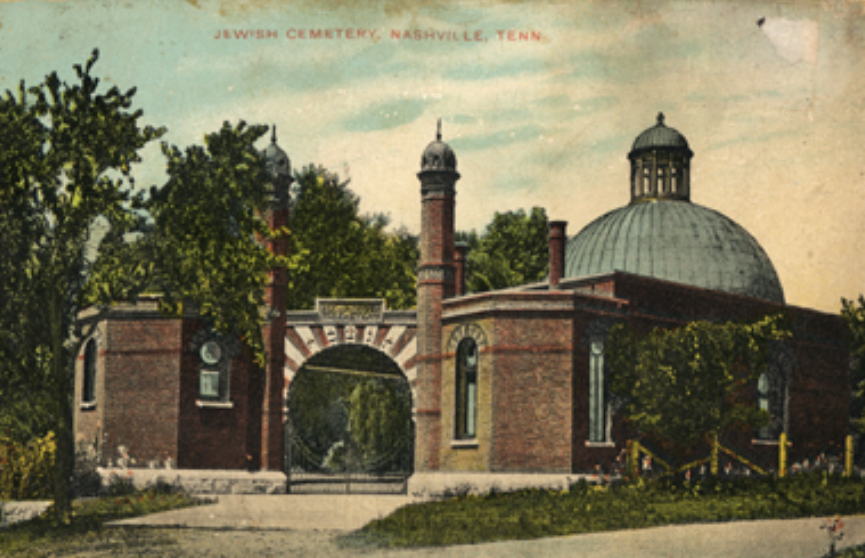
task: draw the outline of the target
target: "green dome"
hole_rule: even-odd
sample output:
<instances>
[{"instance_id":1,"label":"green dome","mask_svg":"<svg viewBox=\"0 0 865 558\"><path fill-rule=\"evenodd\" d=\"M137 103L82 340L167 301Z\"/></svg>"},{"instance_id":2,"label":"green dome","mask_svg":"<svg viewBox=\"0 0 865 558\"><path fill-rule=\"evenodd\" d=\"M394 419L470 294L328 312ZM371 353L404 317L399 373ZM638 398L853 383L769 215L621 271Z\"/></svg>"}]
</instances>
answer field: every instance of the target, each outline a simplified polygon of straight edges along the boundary
<instances>
[{"instance_id":1,"label":"green dome","mask_svg":"<svg viewBox=\"0 0 865 558\"><path fill-rule=\"evenodd\" d=\"M597 219L568 241L566 250L565 277L572 278L619 271L783 303L783 291L775 269L762 247L745 229L718 212L686 201L658 200L632 204L608 213Z\"/></svg>"}]
</instances>

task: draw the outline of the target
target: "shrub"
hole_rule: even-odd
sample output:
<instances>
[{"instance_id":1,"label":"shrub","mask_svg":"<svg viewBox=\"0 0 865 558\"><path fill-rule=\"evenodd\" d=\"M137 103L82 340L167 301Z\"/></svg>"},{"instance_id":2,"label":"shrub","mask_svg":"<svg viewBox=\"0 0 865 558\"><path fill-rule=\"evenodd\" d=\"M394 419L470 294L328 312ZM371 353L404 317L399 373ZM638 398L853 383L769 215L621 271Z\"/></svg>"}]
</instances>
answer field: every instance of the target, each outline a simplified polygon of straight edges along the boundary
<instances>
[{"instance_id":1,"label":"shrub","mask_svg":"<svg viewBox=\"0 0 865 558\"><path fill-rule=\"evenodd\" d=\"M46 436L32 440L25 444L0 436L0 500L48 499L52 497L54 468L56 449L56 442L53 432L49 432Z\"/></svg>"},{"instance_id":2,"label":"shrub","mask_svg":"<svg viewBox=\"0 0 865 558\"><path fill-rule=\"evenodd\" d=\"M125 477L113 474L112 473L107 490L107 495L112 497L127 496L133 494L135 491L135 487L131 476Z\"/></svg>"},{"instance_id":3,"label":"shrub","mask_svg":"<svg viewBox=\"0 0 865 558\"><path fill-rule=\"evenodd\" d=\"M572 484L567 491L529 489L486 497L460 496L455 492L452 499L412 505L401 508L388 517L374 521L352 536L387 546L418 546L474 543L505 539L520 539L698 522L859 514L865 511L865 482L856 478L845 478L822 470L786 478L746 477L731 479L708 478L693 482L682 479L643 480L597 485L583 481Z\"/></svg>"}]
</instances>

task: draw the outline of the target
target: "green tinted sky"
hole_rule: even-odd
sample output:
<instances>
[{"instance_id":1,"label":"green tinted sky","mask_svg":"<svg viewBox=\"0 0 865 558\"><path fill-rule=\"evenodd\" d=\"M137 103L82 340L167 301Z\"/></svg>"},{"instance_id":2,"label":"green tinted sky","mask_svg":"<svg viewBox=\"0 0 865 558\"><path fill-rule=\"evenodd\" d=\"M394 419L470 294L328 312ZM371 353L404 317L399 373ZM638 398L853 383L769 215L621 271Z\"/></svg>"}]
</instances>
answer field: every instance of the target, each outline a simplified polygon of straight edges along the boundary
<instances>
[{"instance_id":1,"label":"green tinted sky","mask_svg":"<svg viewBox=\"0 0 865 558\"><path fill-rule=\"evenodd\" d=\"M83 62L95 46L102 52L95 71L109 84L138 88L137 102L150 123L168 126L167 141L183 146L197 141L228 119L278 125L279 141L297 167L314 161L351 178L364 210L389 213L395 224L418 230L420 211L417 173L421 151L434 136L436 118L443 118L444 137L457 152L462 178L458 185L457 227L481 228L495 211L542 205L552 218L568 219L572 235L597 216L628 202L627 152L634 137L653 124L658 110L689 139L693 151L693 201L721 211L747 228L761 243L775 263L790 303L837 312L840 297L865 292L865 206L864 197L865 19L861 2L741 2L425 3L421 8L398 2L365 3L360 8L325 2L72 2L10 2L0 4L0 88L15 88L21 77L34 84L52 69L71 79L71 64ZM375 39L287 39L288 29L375 29ZM486 41L392 39L392 29L473 35L479 30ZM160 182L163 160L155 147L138 173L139 185ZM218 31L275 30L276 39L215 40ZM498 30L538 31L542 41L500 42Z\"/></svg>"}]
</instances>

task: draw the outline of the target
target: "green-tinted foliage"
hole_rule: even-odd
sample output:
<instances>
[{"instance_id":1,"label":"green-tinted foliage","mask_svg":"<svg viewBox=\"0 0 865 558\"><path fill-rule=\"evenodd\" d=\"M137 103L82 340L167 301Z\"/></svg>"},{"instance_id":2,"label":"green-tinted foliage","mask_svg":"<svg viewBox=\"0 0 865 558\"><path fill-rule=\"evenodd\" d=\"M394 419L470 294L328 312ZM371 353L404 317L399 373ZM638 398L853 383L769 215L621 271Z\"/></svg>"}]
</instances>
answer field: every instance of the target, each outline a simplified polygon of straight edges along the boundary
<instances>
[{"instance_id":1,"label":"green-tinted foliage","mask_svg":"<svg viewBox=\"0 0 865 558\"><path fill-rule=\"evenodd\" d=\"M348 399L349 419L350 432L367 470L381 471L389 468L404 471L410 470L412 424L411 419L411 396L406 382L376 378L363 381L357 384ZM408 457L408 461L400 457Z\"/></svg>"},{"instance_id":2,"label":"green-tinted foliage","mask_svg":"<svg viewBox=\"0 0 865 558\"><path fill-rule=\"evenodd\" d=\"M842 309L841 313L848 326L851 363L851 384L854 390L854 399L851 406L851 418L856 429L861 433L865 433L865 296L860 295L858 303L850 300L842 299Z\"/></svg>"},{"instance_id":3,"label":"green-tinted foliage","mask_svg":"<svg viewBox=\"0 0 865 558\"><path fill-rule=\"evenodd\" d=\"M43 437L33 439L27 443L21 443L9 438L0 436L0 501L7 500L50 499L53 493L53 486L56 449L55 437L52 432Z\"/></svg>"},{"instance_id":4,"label":"green-tinted foliage","mask_svg":"<svg viewBox=\"0 0 865 558\"><path fill-rule=\"evenodd\" d=\"M169 181L162 189L152 189L150 197L143 205L153 217L155 225L137 248L138 255L151 256L142 260L134 254L118 254L121 269L131 267L130 276L146 277L151 287L162 293L161 309L171 314L182 314L185 304L192 303L217 331L238 333L247 343L261 365L264 361L264 350L261 335L261 312L268 272L275 267L294 268L291 259L272 255L262 240L288 231L270 231L262 216L268 207L271 186L260 155L254 144L266 131L265 126L248 126L241 121L236 127L225 123L220 131L205 136L205 146L191 146L182 151L176 147L163 144L163 152L168 160ZM142 266L152 265L149 271Z\"/></svg>"},{"instance_id":5,"label":"green-tinted foliage","mask_svg":"<svg viewBox=\"0 0 865 558\"><path fill-rule=\"evenodd\" d=\"M719 434L734 426L753 427L764 423L768 418L747 395L747 386L754 386L760 374L766 369L771 341L790 336L781 316L771 316L752 324L695 322L674 330L654 330L640 337L628 326L621 324L612 328L606 352L612 379L612 391L625 399L625 414L639 431L661 441L683 447L698 442L708 434Z\"/></svg>"},{"instance_id":6,"label":"green-tinted foliage","mask_svg":"<svg viewBox=\"0 0 865 558\"><path fill-rule=\"evenodd\" d=\"M400 309L414 307L416 298L415 285L415 268L417 264L417 239L403 230L392 232L384 231L389 221L382 215L368 216L358 214L359 199L338 176L320 167L309 166L297 173L294 191L290 226L292 253L300 255L303 268L289 277L289 304L291 309L312 309L318 297L384 298L389 308Z\"/></svg>"},{"instance_id":7,"label":"green-tinted foliage","mask_svg":"<svg viewBox=\"0 0 865 558\"><path fill-rule=\"evenodd\" d=\"M497 214L479 237L474 231L458 234L457 238L468 243L470 249L467 264L467 289L470 293L494 290L543 280L547 276L548 260L548 225L545 209L534 207L528 215L523 209Z\"/></svg>"},{"instance_id":8,"label":"green-tinted foliage","mask_svg":"<svg viewBox=\"0 0 865 558\"><path fill-rule=\"evenodd\" d=\"M369 472L408 471L411 467L412 451L411 393L408 383L395 363L381 352L365 346L345 345L321 352L311 358L292 381L289 399L289 415L293 432L292 455L292 469L307 471L336 471L348 469Z\"/></svg>"},{"instance_id":9,"label":"green-tinted foliage","mask_svg":"<svg viewBox=\"0 0 865 558\"><path fill-rule=\"evenodd\" d=\"M468 495L444 501L415 504L401 508L386 518L376 520L343 540L344 544L364 542L387 546L420 546L470 544L499 540L516 540L687 523L860 514L865 510L865 485L858 479L850 479L814 472L781 479L769 478L747 478L735 481L716 482L711 479L700 482L625 482L601 486L580 482L567 491L530 490L481 496Z\"/></svg>"},{"instance_id":10,"label":"green-tinted foliage","mask_svg":"<svg viewBox=\"0 0 865 558\"><path fill-rule=\"evenodd\" d=\"M82 303L93 254L100 248L92 233L97 222L122 232L136 220L130 210L129 168L140 160L139 151L164 131L140 125L141 111L131 109L135 89L123 92L116 87L99 94L99 80L90 74L98 56L95 51L85 66L75 65L76 82L63 82L56 73L49 74L41 84L28 88L22 83L17 93L8 92L0 100L0 224L0 340L0 421L17 440L56 432L57 441L57 470L54 496L60 513L68 512L68 483L72 462L70 389L76 346L73 327Z\"/></svg>"},{"instance_id":11,"label":"green-tinted foliage","mask_svg":"<svg viewBox=\"0 0 865 558\"><path fill-rule=\"evenodd\" d=\"M39 556L52 556L69 555L79 548L82 553L94 553L100 548L110 555L118 554L117 531L107 528L105 522L210 503L199 498L192 498L178 488L158 480L156 485L119 496L107 496L95 499L74 501L68 523L59 523L46 514L26 522L15 524L0 532L0 555L33 556L35 550ZM144 547L141 552L153 553L153 548ZM121 536L120 541L130 543Z\"/></svg>"}]
</instances>

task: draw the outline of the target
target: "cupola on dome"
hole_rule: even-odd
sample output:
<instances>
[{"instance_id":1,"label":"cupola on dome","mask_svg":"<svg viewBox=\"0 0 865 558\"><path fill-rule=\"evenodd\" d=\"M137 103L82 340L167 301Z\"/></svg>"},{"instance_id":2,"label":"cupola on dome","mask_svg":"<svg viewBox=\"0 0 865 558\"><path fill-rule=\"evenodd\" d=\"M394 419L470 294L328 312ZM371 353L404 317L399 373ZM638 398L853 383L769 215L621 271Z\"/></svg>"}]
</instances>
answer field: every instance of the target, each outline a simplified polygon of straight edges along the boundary
<instances>
[{"instance_id":1,"label":"cupola on dome","mask_svg":"<svg viewBox=\"0 0 865 558\"><path fill-rule=\"evenodd\" d=\"M784 303L783 291L773 264L757 240L742 227L719 212L690 202L690 160L693 155L683 135L663 124L663 115L659 115L658 124L639 135L629 156L631 163L631 203L597 218L567 242L564 277L577 277L621 271L689 285Z\"/></svg>"},{"instance_id":2,"label":"cupola on dome","mask_svg":"<svg viewBox=\"0 0 865 558\"><path fill-rule=\"evenodd\" d=\"M285 151L278 146L276 138L276 126L274 125L272 131L271 143L262 151L262 156L265 167L272 178L283 176L290 176L291 172L291 167L290 160Z\"/></svg>"},{"instance_id":3,"label":"cupola on dome","mask_svg":"<svg viewBox=\"0 0 865 558\"><path fill-rule=\"evenodd\" d=\"M442 142L441 127L441 120L439 120L437 130L436 140L428 145L425 149L422 155L421 166L421 172L426 171L439 171L443 170L456 172L457 162L455 153L446 143Z\"/></svg>"},{"instance_id":4,"label":"cupola on dome","mask_svg":"<svg viewBox=\"0 0 865 558\"><path fill-rule=\"evenodd\" d=\"M659 113L657 117L657 123L640 134L634 141L631 152L631 157L641 150L664 149L681 150L691 152L686 138L682 134L675 129L666 126L663 113Z\"/></svg>"}]
</instances>

